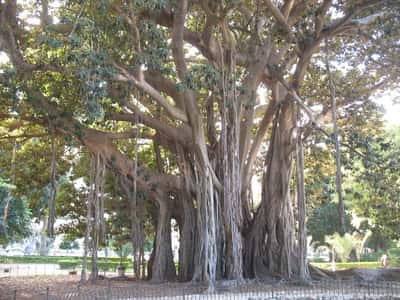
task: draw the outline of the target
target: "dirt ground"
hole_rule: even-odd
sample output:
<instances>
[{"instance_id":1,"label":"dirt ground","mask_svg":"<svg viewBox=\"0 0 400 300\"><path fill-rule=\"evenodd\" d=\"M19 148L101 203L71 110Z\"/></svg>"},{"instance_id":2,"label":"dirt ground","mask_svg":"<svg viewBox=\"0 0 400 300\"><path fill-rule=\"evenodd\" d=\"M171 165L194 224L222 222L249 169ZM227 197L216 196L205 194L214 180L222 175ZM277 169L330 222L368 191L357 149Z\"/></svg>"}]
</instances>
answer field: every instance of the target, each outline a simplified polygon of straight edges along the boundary
<instances>
[{"instance_id":1,"label":"dirt ground","mask_svg":"<svg viewBox=\"0 0 400 300\"><path fill-rule=\"evenodd\" d=\"M169 296L179 296L193 294L201 294L206 291L206 287L187 283L165 283L159 284L136 280L129 278L123 280L115 278L98 280L95 284L79 285L80 276L62 275L54 275L52 276L17 277L8 277L0 278L0 300L14 299L14 291L18 292L15 299L30 300L46 299L46 292L51 296L61 296L73 292L78 291L84 294L94 295L103 293L109 289L119 292L124 296L128 290L131 298L146 296L154 298ZM216 288L218 294L235 293L240 293L248 295L255 292L259 295L270 295L272 291L282 295L302 295L306 290L315 292L319 295L335 295L337 290L351 294L356 292L363 295L376 291L378 296L381 292L386 293L391 292L391 295L400 295L400 270L374 270L356 269L351 271L339 272L335 275L340 275L341 280L332 281L328 284L323 285L307 286L284 282L267 282L245 281L238 284L227 281L219 282ZM384 283L394 282L395 286L380 287L372 285L380 280L384 280ZM363 298L359 299L383 299L378 297ZM321 299L319 298L293 298L289 299ZM345 277L352 277L353 281L343 279ZM334 297L325 299L338 299ZM360 298L347 298L351 300Z\"/></svg>"},{"instance_id":2,"label":"dirt ground","mask_svg":"<svg viewBox=\"0 0 400 300\"><path fill-rule=\"evenodd\" d=\"M17 295L17 299L39 299L41 295L46 294L47 288L51 291L58 290L66 290L71 289L76 287L79 280L78 276L63 276L61 275L57 276L51 275L53 276L43 276L21 277L8 277L0 278L0 300L4 298L7 299L8 296L12 296L16 291Z\"/></svg>"},{"instance_id":3,"label":"dirt ground","mask_svg":"<svg viewBox=\"0 0 400 300\"><path fill-rule=\"evenodd\" d=\"M17 299L28 299L32 300L41 299L48 293L51 295L60 295L79 290L83 293L95 293L109 288L122 290L129 289L134 289L136 295L163 296L172 296L193 293L201 293L206 288L201 286L182 283L152 283L145 281L139 281L131 278L127 278L123 280L117 278L99 279L96 283L80 284L80 276L62 275L45 276L18 277L6 277L0 278L0 300L12 299L14 293L17 292Z\"/></svg>"}]
</instances>

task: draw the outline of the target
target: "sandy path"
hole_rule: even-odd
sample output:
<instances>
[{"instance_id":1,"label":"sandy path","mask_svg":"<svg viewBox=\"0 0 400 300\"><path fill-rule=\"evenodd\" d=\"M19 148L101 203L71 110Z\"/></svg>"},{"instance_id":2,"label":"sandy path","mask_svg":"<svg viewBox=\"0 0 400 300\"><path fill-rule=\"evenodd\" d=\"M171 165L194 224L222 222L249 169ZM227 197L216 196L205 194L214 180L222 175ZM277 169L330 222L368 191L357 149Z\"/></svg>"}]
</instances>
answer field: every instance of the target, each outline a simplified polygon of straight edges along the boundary
<instances>
[{"instance_id":1,"label":"sandy path","mask_svg":"<svg viewBox=\"0 0 400 300\"><path fill-rule=\"evenodd\" d=\"M131 299L148 297L152 299L177 300L234 300L251 299L255 300L276 299L336 299L388 299L388 295L399 295L399 298L390 299L400 299L400 283L395 283L394 289L387 283L371 283L351 281L347 282L334 281L327 283L318 283L313 286L303 286L285 283L270 284L251 281L237 285L228 282L218 283L218 294L205 294L205 287L192 285L187 283L173 283L153 284L145 281L125 280L99 280L94 284L88 284L79 287L80 294L88 296L84 298L78 297L70 299L97 299L113 299ZM46 292L48 287L51 296L64 296L69 293L77 294L80 276L36 276L34 277L14 277L0 278L0 300L12 299L13 291L17 289L17 299L26 300L33 300L46 299Z\"/></svg>"}]
</instances>

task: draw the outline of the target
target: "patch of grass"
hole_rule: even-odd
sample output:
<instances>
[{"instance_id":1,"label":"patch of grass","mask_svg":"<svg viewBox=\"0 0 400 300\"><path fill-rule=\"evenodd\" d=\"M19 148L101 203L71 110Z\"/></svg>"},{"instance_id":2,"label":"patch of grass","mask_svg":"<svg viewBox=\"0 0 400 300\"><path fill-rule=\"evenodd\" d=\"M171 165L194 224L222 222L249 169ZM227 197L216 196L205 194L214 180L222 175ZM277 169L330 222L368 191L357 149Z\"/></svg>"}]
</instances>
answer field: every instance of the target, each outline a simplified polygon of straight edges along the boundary
<instances>
[{"instance_id":1,"label":"patch of grass","mask_svg":"<svg viewBox=\"0 0 400 300\"><path fill-rule=\"evenodd\" d=\"M79 265L79 264L76 260L76 262L68 260L60 260L58 263L60 267L60 269L67 270L72 270L76 269Z\"/></svg>"},{"instance_id":2,"label":"patch of grass","mask_svg":"<svg viewBox=\"0 0 400 300\"><path fill-rule=\"evenodd\" d=\"M348 262L346 263L336 263L336 269L339 270L349 269L358 268L377 268L381 266L380 262ZM312 265L322 269L331 269L331 263L312 263Z\"/></svg>"},{"instance_id":3,"label":"patch of grass","mask_svg":"<svg viewBox=\"0 0 400 300\"><path fill-rule=\"evenodd\" d=\"M361 262L350 262L344 263L336 262L336 268L339 270L355 268L374 268L381 267L381 261L380 263L381 258L385 251L377 251L379 252L367 253L361 255ZM400 248L392 248L387 251L389 258L389 267L400 267ZM315 259L310 263L316 266L323 269L331 269L331 262L323 262L317 259Z\"/></svg>"},{"instance_id":4,"label":"patch of grass","mask_svg":"<svg viewBox=\"0 0 400 300\"><path fill-rule=\"evenodd\" d=\"M58 261L72 261L70 262L82 260L81 259L80 257L56 256L48 256L44 257L40 256L4 256L0 257L0 262L5 263L28 263L49 264L56 264L60 262Z\"/></svg>"},{"instance_id":5,"label":"patch of grass","mask_svg":"<svg viewBox=\"0 0 400 300\"><path fill-rule=\"evenodd\" d=\"M0 263L26 263L49 264L61 264L65 265L68 264L72 265L75 264L80 265L82 261L82 257L72 256L44 256L46 257L38 256L0 256ZM113 257L111 258L99 258L98 260L99 264L110 264L110 266L118 265L121 259L117 257ZM123 259L123 264L128 265L126 266L132 265L131 261L128 259ZM90 262L90 258L89 259Z\"/></svg>"}]
</instances>

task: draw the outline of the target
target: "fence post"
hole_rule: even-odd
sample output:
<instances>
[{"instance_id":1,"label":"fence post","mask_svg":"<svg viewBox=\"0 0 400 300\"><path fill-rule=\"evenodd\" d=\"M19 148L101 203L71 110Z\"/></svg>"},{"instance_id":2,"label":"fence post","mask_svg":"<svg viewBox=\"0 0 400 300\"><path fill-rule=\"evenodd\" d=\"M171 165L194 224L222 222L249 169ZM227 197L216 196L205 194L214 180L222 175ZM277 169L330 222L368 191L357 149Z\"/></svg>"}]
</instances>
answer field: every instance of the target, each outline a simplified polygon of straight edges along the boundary
<instances>
[{"instance_id":1,"label":"fence post","mask_svg":"<svg viewBox=\"0 0 400 300\"><path fill-rule=\"evenodd\" d=\"M367 282L368 296L372 295L371 294L371 289L370 282Z\"/></svg>"},{"instance_id":2,"label":"fence post","mask_svg":"<svg viewBox=\"0 0 400 300\"><path fill-rule=\"evenodd\" d=\"M49 287L47 287L46 290L46 299L49 300Z\"/></svg>"},{"instance_id":3,"label":"fence post","mask_svg":"<svg viewBox=\"0 0 400 300\"><path fill-rule=\"evenodd\" d=\"M107 282L107 296L108 298L106 299L111 299L111 282L109 279Z\"/></svg>"},{"instance_id":4,"label":"fence post","mask_svg":"<svg viewBox=\"0 0 400 300\"><path fill-rule=\"evenodd\" d=\"M15 289L13 293L13 300L16 300L17 298L16 299L17 295L17 289Z\"/></svg>"},{"instance_id":5,"label":"fence post","mask_svg":"<svg viewBox=\"0 0 400 300\"><path fill-rule=\"evenodd\" d=\"M393 283L394 282L390 281L390 286L391 296L394 296L394 292Z\"/></svg>"},{"instance_id":6,"label":"fence post","mask_svg":"<svg viewBox=\"0 0 400 300\"><path fill-rule=\"evenodd\" d=\"M346 296L345 295L345 283L343 282L341 282L341 289L342 297Z\"/></svg>"}]
</instances>

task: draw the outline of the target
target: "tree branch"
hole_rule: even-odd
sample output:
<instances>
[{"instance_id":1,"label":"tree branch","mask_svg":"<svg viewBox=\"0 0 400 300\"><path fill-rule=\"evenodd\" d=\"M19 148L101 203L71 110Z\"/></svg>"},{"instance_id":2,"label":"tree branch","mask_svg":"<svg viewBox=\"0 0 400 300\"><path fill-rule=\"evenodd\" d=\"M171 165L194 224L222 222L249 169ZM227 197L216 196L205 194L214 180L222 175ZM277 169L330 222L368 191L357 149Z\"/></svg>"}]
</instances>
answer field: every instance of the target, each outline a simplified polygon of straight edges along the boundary
<instances>
[{"instance_id":1,"label":"tree branch","mask_svg":"<svg viewBox=\"0 0 400 300\"><path fill-rule=\"evenodd\" d=\"M293 38L293 34L288 23L287 22L285 17L277 7L273 4L271 0L264 0L264 2L271 12L274 17L277 21L281 28L285 29L284 30L287 34L290 40L294 39Z\"/></svg>"},{"instance_id":2,"label":"tree branch","mask_svg":"<svg viewBox=\"0 0 400 300\"><path fill-rule=\"evenodd\" d=\"M323 27L324 21L324 17L325 17L328 10L332 3L332 0L324 0L320 7L318 9L315 16L315 35L317 38L320 34Z\"/></svg>"},{"instance_id":3,"label":"tree branch","mask_svg":"<svg viewBox=\"0 0 400 300\"><path fill-rule=\"evenodd\" d=\"M178 129L160 121L158 119L151 117L137 109L130 106L130 109L134 109L134 113L109 113L105 115L105 120L111 120L131 122L136 122L135 114L138 114L139 118L139 122L140 122L147 126L156 130L164 135L170 139L178 142L185 146L191 145L190 131L183 128Z\"/></svg>"},{"instance_id":4,"label":"tree branch","mask_svg":"<svg viewBox=\"0 0 400 300\"><path fill-rule=\"evenodd\" d=\"M123 67L117 64L118 63L113 63L114 67L115 67L122 73L114 76L114 80L123 81L134 83L133 84L144 92L148 94L160 104L172 117L184 122L187 122L188 120L184 111L175 106L171 105L167 99L156 89L143 79L138 79Z\"/></svg>"}]
</instances>

